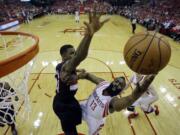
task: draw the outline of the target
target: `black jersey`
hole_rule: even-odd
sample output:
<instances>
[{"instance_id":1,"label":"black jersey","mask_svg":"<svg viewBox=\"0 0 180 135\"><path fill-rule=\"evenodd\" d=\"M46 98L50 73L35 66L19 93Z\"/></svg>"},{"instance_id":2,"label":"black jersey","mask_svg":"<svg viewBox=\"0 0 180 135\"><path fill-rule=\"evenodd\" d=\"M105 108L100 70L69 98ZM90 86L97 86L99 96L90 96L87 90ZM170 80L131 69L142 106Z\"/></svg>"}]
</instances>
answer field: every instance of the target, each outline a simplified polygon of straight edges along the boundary
<instances>
[{"instance_id":1,"label":"black jersey","mask_svg":"<svg viewBox=\"0 0 180 135\"><path fill-rule=\"evenodd\" d=\"M61 75L60 70L61 72L62 65L63 67L64 62L61 63L56 66L56 73L55 77L57 80L56 94L58 94L62 101L63 99L66 100L73 99L75 94L76 94L78 88L77 81L77 76L76 71L72 71L71 75L71 79L70 79L71 81L67 83L68 82L63 82L60 77Z\"/></svg>"},{"instance_id":2,"label":"black jersey","mask_svg":"<svg viewBox=\"0 0 180 135\"><path fill-rule=\"evenodd\" d=\"M74 95L75 95L78 89L77 84L77 76L76 71L72 71L71 73L70 80L69 78L68 82L63 82L61 79L61 72L60 72L64 63L63 61L62 63L58 64L56 68L56 73L55 78L57 79L57 83L56 94L53 101L53 109L55 113L59 118L61 120L61 124L63 131L67 131L71 130L71 128L81 123L82 119L82 115L81 108L78 101L76 99Z\"/></svg>"}]
</instances>

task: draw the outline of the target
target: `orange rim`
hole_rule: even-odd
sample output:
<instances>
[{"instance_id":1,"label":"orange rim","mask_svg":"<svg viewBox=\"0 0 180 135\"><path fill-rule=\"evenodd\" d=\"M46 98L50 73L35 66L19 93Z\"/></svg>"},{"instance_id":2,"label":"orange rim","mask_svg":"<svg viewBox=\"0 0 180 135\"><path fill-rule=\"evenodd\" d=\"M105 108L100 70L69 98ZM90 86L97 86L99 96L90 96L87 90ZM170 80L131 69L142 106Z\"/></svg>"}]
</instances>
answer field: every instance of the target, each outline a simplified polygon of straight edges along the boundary
<instances>
[{"instance_id":1,"label":"orange rim","mask_svg":"<svg viewBox=\"0 0 180 135\"><path fill-rule=\"evenodd\" d=\"M27 36L33 38L35 41L35 43L29 48L22 52L17 54L17 55L11 57L4 60L1 60L0 63L0 78L11 73L16 70L28 63L31 59L35 57L39 51L39 45L38 47L39 42L39 38L38 37L27 33L21 32L0 32L0 35L18 35Z\"/></svg>"}]
</instances>

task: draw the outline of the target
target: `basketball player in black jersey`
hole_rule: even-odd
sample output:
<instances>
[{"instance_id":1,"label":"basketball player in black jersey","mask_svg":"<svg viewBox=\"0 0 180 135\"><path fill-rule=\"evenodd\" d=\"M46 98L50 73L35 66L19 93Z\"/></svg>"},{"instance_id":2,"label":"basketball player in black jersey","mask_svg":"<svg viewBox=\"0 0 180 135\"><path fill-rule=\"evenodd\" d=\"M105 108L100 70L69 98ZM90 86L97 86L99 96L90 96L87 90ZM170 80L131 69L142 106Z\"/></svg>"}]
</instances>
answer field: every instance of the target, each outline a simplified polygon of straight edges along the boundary
<instances>
[{"instance_id":1,"label":"basketball player in black jersey","mask_svg":"<svg viewBox=\"0 0 180 135\"><path fill-rule=\"evenodd\" d=\"M12 96L14 92L15 93L14 89L10 87L9 83L5 82L0 82L0 127L4 127L6 123L7 124L10 126L11 126L12 135L18 135L18 133L16 129L15 122L15 113L13 104L8 104L10 103L12 99L11 94ZM18 98L16 95L15 98L16 102L18 99Z\"/></svg>"},{"instance_id":2,"label":"basketball player in black jersey","mask_svg":"<svg viewBox=\"0 0 180 135\"><path fill-rule=\"evenodd\" d=\"M65 45L60 48L60 54L62 58L62 62L56 66L56 73L55 77L57 81L56 95L55 95L53 103L53 109L56 115L57 115L61 122L62 130L64 131L65 135L76 135L78 134L76 128L77 125L81 123L82 115L81 109L79 104L75 97L74 97L78 89L78 87L77 82L79 78L78 77L76 68L80 63L82 61L87 57L88 51L92 37L93 37L94 33L98 31L103 25L105 23L109 20L107 19L101 22L99 20L101 15L97 15L94 11L93 13L89 13L89 23L85 22L84 23L86 26L86 30L85 35L81 42L76 51L72 45Z\"/></svg>"}]
</instances>

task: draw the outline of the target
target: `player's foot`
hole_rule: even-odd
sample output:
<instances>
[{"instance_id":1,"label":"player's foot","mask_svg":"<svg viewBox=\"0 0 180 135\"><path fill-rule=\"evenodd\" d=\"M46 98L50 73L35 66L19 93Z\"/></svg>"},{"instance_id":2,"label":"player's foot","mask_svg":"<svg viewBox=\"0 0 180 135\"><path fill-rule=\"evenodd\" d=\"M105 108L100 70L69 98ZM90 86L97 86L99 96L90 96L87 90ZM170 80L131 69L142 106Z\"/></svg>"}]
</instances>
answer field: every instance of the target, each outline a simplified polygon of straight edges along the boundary
<instances>
[{"instance_id":1,"label":"player's foot","mask_svg":"<svg viewBox=\"0 0 180 135\"><path fill-rule=\"evenodd\" d=\"M140 114L136 112L132 112L134 113L129 114L128 118L131 119L135 118Z\"/></svg>"},{"instance_id":2,"label":"player's foot","mask_svg":"<svg viewBox=\"0 0 180 135\"><path fill-rule=\"evenodd\" d=\"M155 111L155 115L159 115L159 109L157 105L154 105L155 109L154 113Z\"/></svg>"}]
</instances>

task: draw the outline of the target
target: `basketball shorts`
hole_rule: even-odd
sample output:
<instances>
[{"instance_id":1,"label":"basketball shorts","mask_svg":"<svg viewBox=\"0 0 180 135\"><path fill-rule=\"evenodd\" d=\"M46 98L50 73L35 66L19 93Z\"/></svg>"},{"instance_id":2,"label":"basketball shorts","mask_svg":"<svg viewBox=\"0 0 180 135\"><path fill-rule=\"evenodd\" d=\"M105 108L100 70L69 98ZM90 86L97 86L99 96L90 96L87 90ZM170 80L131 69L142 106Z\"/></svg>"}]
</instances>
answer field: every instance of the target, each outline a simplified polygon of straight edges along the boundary
<instances>
[{"instance_id":1,"label":"basketball shorts","mask_svg":"<svg viewBox=\"0 0 180 135\"><path fill-rule=\"evenodd\" d=\"M75 98L71 101L61 101L58 95L56 95L53 102L53 109L56 115L57 115L61 122L61 124L63 131L74 131L74 128L76 128L76 125L81 124L82 118L82 114L80 106L78 102Z\"/></svg>"}]
</instances>

